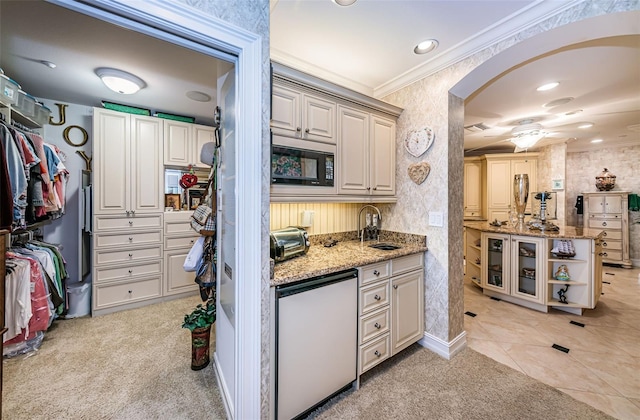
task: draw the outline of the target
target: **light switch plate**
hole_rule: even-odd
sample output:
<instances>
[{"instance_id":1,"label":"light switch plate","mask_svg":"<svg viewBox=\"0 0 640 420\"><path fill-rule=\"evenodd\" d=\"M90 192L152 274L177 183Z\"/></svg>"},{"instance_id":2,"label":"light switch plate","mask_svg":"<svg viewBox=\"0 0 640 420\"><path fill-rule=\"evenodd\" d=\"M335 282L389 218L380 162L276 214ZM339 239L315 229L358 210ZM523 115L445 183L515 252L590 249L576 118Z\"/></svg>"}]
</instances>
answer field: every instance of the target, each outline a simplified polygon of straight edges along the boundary
<instances>
[{"instance_id":1,"label":"light switch plate","mask_svg":"<svg viewBox=\"0 0 640 420\"><path fill-rule=\"evenodd\" d=\"M430 212L429 215L429 220L428 222L429 226L442 227L443 227L443 213L441 212Z\"/></svg>"}]
</instances>

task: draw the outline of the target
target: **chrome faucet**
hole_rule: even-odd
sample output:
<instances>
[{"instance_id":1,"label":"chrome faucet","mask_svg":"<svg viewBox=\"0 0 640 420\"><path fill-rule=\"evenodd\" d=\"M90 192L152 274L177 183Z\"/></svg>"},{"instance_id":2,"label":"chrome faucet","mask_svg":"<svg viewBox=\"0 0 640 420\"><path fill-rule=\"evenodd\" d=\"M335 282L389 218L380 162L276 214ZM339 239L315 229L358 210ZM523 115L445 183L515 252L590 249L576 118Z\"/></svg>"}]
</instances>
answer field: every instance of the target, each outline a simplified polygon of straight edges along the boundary
<instances>
[{"instance_id":1,"label":"chrome faucet","mask_svg":"<svg viewBox=\"0 0 640 420\"><path fill-rule=\"evenodd\" d=\"M365 205L359 210L357 222L357 226L358 238L362 241L372 239L378 239L380 227L381 218L381 214L378 208L372 205ZM366 213L366 218L365 227L361 229L360 225L361 221L361 217L362 213L366 208L370 208L374 209L377 213L372 218L370 213ZM367 233L368 238L365 238L365 229Z\"/></svg>"}]
</instances>

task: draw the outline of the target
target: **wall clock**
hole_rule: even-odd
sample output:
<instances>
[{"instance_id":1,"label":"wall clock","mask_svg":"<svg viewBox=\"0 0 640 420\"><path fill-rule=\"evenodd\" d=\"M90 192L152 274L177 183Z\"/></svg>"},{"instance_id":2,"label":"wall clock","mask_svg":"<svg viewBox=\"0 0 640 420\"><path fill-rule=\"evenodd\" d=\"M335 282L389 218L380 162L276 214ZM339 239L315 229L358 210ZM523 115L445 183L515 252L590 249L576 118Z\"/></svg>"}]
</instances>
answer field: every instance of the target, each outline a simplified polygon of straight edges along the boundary
<instances>
[{"instance_id":1,"label":"wall clock","mask_svg":"<svg viewBox=\"0 0 640 420\"><path fill-rule=\"evenodd\" d=\"M415 157L419 157L426 152L433 143L435 137L435 133L430 127L426 127L420 130L411 131L405 139L405 147L408 152Z\"/></svg>"}]
</instances>

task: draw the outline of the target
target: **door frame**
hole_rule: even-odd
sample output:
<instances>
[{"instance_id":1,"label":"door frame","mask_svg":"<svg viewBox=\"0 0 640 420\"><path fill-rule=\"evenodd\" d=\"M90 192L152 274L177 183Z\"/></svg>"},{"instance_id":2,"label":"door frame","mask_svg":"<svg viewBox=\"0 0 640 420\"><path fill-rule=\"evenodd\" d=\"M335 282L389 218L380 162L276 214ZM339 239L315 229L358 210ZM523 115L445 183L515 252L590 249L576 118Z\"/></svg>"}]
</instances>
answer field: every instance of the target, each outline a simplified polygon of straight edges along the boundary
<instances>
[{"instance_id":1,"label":"door frame","mask_svg":"<svg viewBox=\"0 0 640 420\"><path fill-rule=\"evenodd\" d=\"M142 2L132 2L128 0L94 0L90 4L74 0L49 0L49 2L117 25L221 59L235 63L237 80L236 95L236 115L243 115L236 120L237 150L242 150L242 160L236 155L237 180L236 191L237 226L236 231L236 258L242 249L242 263L237 266L237 278L244 280L237 283L236 295L237 309L236 313L234 382L235 388L233 401L229 401L222 395L229 418L261 418L261 268L262 264L261 245L262 169L262 104L263 100L262 71L262 37L181 3L158 0L146 0Z\"/></svg>"}]
</instances>

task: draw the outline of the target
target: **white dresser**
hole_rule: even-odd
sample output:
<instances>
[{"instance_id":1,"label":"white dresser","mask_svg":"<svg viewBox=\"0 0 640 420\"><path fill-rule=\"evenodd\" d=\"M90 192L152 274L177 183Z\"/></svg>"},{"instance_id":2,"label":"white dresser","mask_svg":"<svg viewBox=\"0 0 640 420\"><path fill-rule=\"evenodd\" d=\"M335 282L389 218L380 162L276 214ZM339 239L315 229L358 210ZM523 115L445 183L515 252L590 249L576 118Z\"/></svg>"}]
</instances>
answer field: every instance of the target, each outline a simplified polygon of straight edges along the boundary
<instances>
[{"instance_id":1,"label":"white dresser","mask_svg":"<svg viewBox=\"0 0 640 420\"><path fill-rule=\"evenodd\" d=\"M629 192L621 191L605 191L599 192L583 193L584 199L584 227L590 229L597 229L603 231L602 250L603 263L618 264L626 268L631 268L629 241L628 200Z\"/></svg>"}]
</instances>

